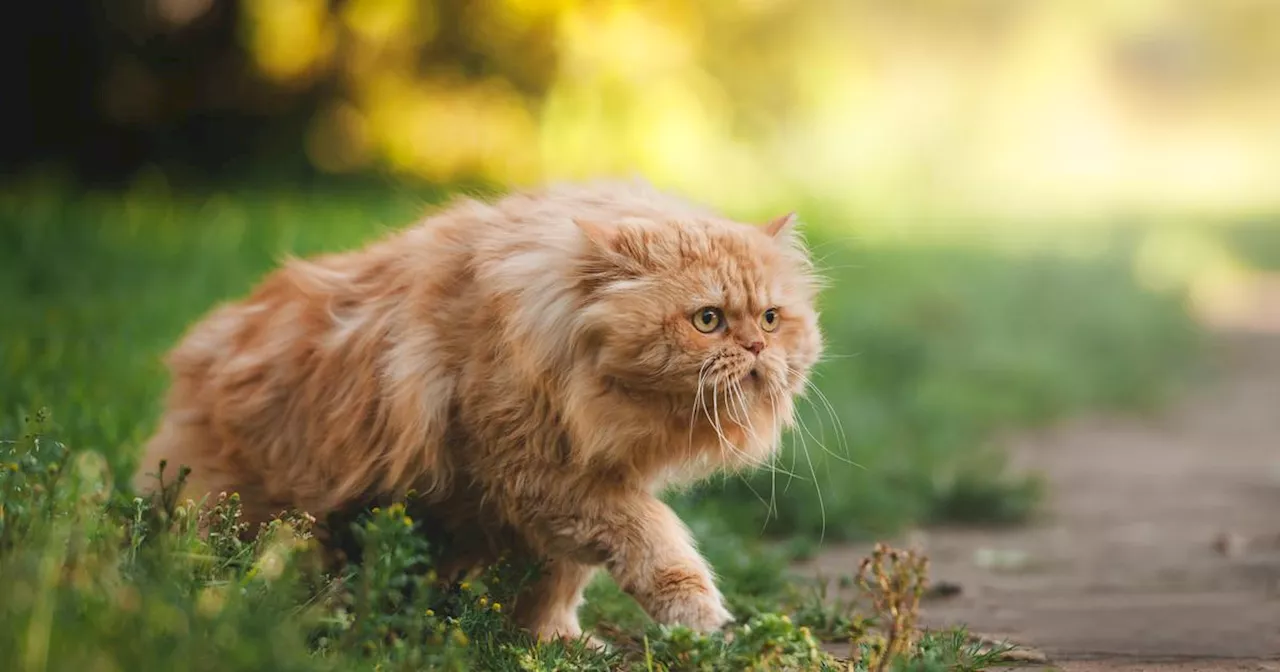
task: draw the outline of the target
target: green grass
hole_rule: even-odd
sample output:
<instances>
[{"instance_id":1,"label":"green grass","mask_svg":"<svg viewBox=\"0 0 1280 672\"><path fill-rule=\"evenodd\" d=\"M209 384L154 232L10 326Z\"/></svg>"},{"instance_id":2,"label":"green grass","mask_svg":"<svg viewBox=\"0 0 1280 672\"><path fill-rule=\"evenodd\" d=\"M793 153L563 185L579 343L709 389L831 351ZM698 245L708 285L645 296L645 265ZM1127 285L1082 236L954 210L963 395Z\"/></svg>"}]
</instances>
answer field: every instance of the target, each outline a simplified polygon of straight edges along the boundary
<instances>
[{"instance_id":1,"label":"green grass","mask_svg":"<svg viewBox=\"0 0 1280 672\"><path fill-rule=\"evenodd\" d=\"M739 622L732 641L655 628L608 580L593 584L583 619L615 637L620 651L607 657L562 646L531 647L491 606L508 599L515 579L441 592L408 569L429 558L430 548L385 511L372 516L364 543L386 562L356 567L340 586L315 572L305 542L244 545L195 539L188 524L104 484L126 479L157 414L166 379L158 357L190 322L220 300L242 295L284 254L348 248L415 219L430 198L362 191L237 191L213 195L177 195L142 189L124 193L83 193L45 182L0 190L0 438L8 438L0 496L0 669L417 669L427 664L447 669L740 669L747 661L788 660L792 666L819 667L811 649L817 638L848 639L856 614L875 615L875 608L841 609L784 574L787 561L823 540L872 538L921 522L1020 522L1033 512L1040 492L1037 481L1004 474L996 432L1043 423L1086 408L1144 407L1162 400L1194 363L1198 338L1176 297L1148 294L1134 284L1124 248L1090 260L1001 255L978 247L854 247L820 212L802 213L814 226L808 234L833 286L822 299L829 348L800 431L778 460L778 472L720 479L672 497L720 574ZM985 660L960 639L939 633L912 650L917 669L978 668ZM286 560L278 577L262 579L263 556ZM40 408L52 409L53 419L28 419Z\"/></svg>"}]
</instances>

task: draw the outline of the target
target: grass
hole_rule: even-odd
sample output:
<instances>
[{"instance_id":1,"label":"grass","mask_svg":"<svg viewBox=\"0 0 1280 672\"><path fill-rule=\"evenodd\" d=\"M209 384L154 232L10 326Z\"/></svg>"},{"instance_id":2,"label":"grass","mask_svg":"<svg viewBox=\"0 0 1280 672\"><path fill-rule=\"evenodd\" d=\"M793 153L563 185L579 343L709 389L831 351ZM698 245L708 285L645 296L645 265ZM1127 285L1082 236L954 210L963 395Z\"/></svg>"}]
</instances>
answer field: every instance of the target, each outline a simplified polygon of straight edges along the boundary
<instances>
[{"instance_id":1,"label":"grass","mask_svg":"<svg viewBox=\"0 0 1280 672\"><path fill-rule=\"evenodd\" d=\"M361 191L235 192L198 195L143 188L117 193L76 193L64 185L35 182L0 190L0 439L0 539L0 669L613 669L817 669L835 664L818 647L820 639L846 642L858 669L875 669L881 660L912 669L979 669L992 661L957 633L917 634L909 621L892 628L893 614L914 613L909 598L923 571L908 554L884 554L872 563L897 578L865 586L858 604L839 603L786 574L787 562L825 540L874 538L922 522L1019 522L1033 513L1040 492L1036 480L1007 475L993 441L999 431L1043 423L1086 408L1140 407L1161 401L1195 360L1197 337L1177 297L1146 293L1133 282L1125 249L1085 260L1046 255L1011 257L975 247L850 246L820 212L808 214L811 241L833 285L822 305L830 355L820 367L804 423L778 461L778 471L721 479L672 496L719 573L738 622L730 637L698 637L685 630L657 628L606 579L592 585L583 617L618 645L608 657L572 646L534 646L504 623L501 607L521 580L520 568L500 568L446 591L425 580L431 549L397 511L379 511L360 524L369 562L339 577L321 575L302 517L279 522L255 544L235 544L227 534L200 541L193 533L193 514L173 504L136 501L121 487L154 420L166 379L158 358L188 324L219 300L242 294L283 255L347 248L412 220L425 205L421 197ZM225 534L235 523L233 500L215 510Z\"/></svg>"}]
</instances>

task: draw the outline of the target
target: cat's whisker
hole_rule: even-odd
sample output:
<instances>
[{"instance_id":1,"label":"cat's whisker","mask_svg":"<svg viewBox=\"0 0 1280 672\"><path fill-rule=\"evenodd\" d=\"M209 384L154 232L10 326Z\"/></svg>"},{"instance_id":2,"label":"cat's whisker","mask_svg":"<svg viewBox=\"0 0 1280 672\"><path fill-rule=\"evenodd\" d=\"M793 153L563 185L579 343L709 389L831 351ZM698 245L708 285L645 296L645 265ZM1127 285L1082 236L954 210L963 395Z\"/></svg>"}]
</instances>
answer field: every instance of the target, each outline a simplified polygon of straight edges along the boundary
<instances>
[{"instance_id":1,"label":"cat's whisker","mask_svg":"<svg viewBox=\"0 0 1280 672\"><path fill-rule=\"evenodd\" d=\"M766 468L773 472L781 472L794 478L798 475L783 470L777 465L772 463L771 457L756 457L738 447L726 438L720 424L718 412L718 387L713 385L713 405L715 409L715 415L714 426L721 439L722 450L727 448L729 453L734 456L741 462L755 468ZM726 396L727 414L732 407L734 389L732 380L725 388ZM744 430L750 432L750 437L757 438L753 429L745 425L739 424ZM738 392L742 393L739 387Z\"/></svg>"},{"instance_id":2,"label":"cat's whisker","mask_svg":"<svg viewBox=\"0 0 1280 672\"><path fill-rule=\"evenodd\" d=\"M711 410L706 403L706 398L703 389L699 389L697 398L700 404L703 414L712 430L717 433L718 441L718 446L722 452L728 443L712 416ZM727 483L728 477L728 472L722 472L721 476L722 484Z\"/></svg>"},{"instance_id":3,"label":"cat's whisker","mask_svg":"<svg viewBox=\"0 0 1280 672\"><path fill-rule=\"evenodd\" d=\"M767 467L775 476L778 471L784 471L776 463L776 453L771 451L757 459L753 459L752 463L758 466ZM756 442L760 442L760 437L748 413L747 416L747 425L743 427ZM739 383L735 383L735 388L745 415L747 406L746 396ZM772 414L775 428L777 415L776 405L771 388L766 388L770 395L770 401L773 408Z\"/></svg>"},{"instance_id":4,"label":"cat's whisker","mask_svg":"<svg viewBox=\"0 0 1280 672\"><path fill-rule=\"evenodd\" d=\"M768 505L767 501L756 490L745 477L740 477L740 479L749 491L763 504Z\"/></svg>"},{"instance_id":5,"label":"cat's whisker","mask_svg":"<svg viewBox=\"0 0 1280 672\"><path fill-rule=\"evenodd\" d=\"M777 469L775 468L770 470L770 505L767 511L764 526L767 526L771 514L780 517L780 511L778 510L776 492L776 479ZM773 387L770 386L765 388L769 398L775 428L777 425L777 399ZM773 457L772 462L776 459L776 452Z\"/></svg>"},{"instance_id":6,"label":"cat's whisker","mask_svg":"<svg viewBox=\"0 0 1280 672\"><path fill-rule=\"evenodd\" d=\"M717 435L722 451L726 446L732 451L736 451L736 448L727 438L724 433L719 419L718 406L718 388L713 382L712 387L712 393L713 407L712 411L708 413L707 417ZM705 400L704 401L704 409L706 409Z\"/></svg>"},{"instance_id":7,"label":"cat's whisker","mask_svg":"<svg viewBox=\"0 0 1280 672\"><path fill-rule=\"evenodd\" d=\"M815 435L804 420L803 415L797 414L796 419L798 427L826 453L833 458L854 467L865 468L864 466L853 461L849 455L847 438L841 421L833 406L822 391L812 382L812 381L804 380L806 391L812 391L825 405L822 409L830 415L837 432L837 439L843 448L844 455L840 455L826 446L825 436L821 437ZM806 394L802 399L817 411L820 407L811 399ZM820 429L824 426L820 422Z\"/></svg>"},{"instance_id":8,"label":"cat's whisker","mask_svg":"<svg viewBox=\"0 0 1280 672\"><path fill-rule=\"evenodd\" d=\"M825 453L834 459L851 466L862 468L862 466L854 462L850 459L835 452L826 446L825 433L815 434L809 426L802 415L797 415L797 424L802 431ZM818 407L814 402L808 401L811 407L817 409ZM819 420L820 431L824 426Z\"/></svg>"},{"instance_id":9,"label":"cat's whisker","mask_svg":"<svg viewBox=\"0 0 1280 672\"><path fill-rule=\"evenodd\" d=\"M808 450L805 432L799 431L793 431L792 434L798 442L800 448L807 454ZM798 450L795 441L793 441L792 459L790 469L793 473L795 470ZM788 492L793 479L789 479L784 486L784 494ZM797 424L802 423L802 418L798 413L795 418Z\"/></svg>"},{"instance_id":10,"label":"cat's whisker","mask_svg":"<svg viewBox=\"0 0 1280 672\"><path fill-rule=\"evenodd\" d=\"M813 435L804 419L802 414L795 414L796 423L800 431L796 433L812 478L819 505L821 518L821 526L819 543L825 539L826 520L825 509L825 504L815 466L805 437L813 438L816 443L825 451L838 459L839 457L826 448L818 438ZM809 381L788 365L787 370L791 375L799 377L806 385L811 387Z\"/></svg>"},{"instance_id":11,"label":"cat's whisker","mask_svg":"<svg viewBox=\"0 0 1280 672\"><path fill-rule=\"evenodd\" d=\"M725 446L729 443L724 435L715 419L713 418L711 410L706 403L705 388L700 386L696 396L696 401L701 407L703 415L707 420L710 427L717 435L719 448L723 451ZM722 482L727 482L728 478L728 473L722 473ZM711 386L714 397L715 391L714 382Z\"/></svg>"},{"instance_id":12,"label":"cat's whisker","mask_svg":"<svg viewBox=\"0 0 1280 672\"><path fill-rule=\"evenodd\" d=\"M820 485L818 481L816 469L806 444L805 443L804 456L808 464L811 475L813 479L814 486L820 509L821 521L821 528L819 541L820 545L825 538L826 519L825 512L825 506Z\"/></svg>"},{"instance_id":13,"label":"cat's whisker","mask_svg":"<svg viewBox=\"0 0 1280 672\"><path fill-rule=\"evenodd\" d=\"M752 467L758 468L768 466L767 463L757 461L744 451L738 448L733 442L729 441L723 430L723 426L719 416L718 401L719 386L712 384L713 414L712 425L719 438L721 450L727 449L729 454L735 457L741 462ZM730 415L730 420L734 419L732 415L732 406L727 406L726 412ZM748 487L764 503L763 499L747 483ZM726 387L726 397L731 396L731 388ZM727 480L728 475L727 471L723 476ZM730 403L727 397L726 404Z\"/></svg>"},{"instance_id":14,"label":"cat's whisker","mask_svg":"<svg viewBox=\"0 0 1280 672\"><path fill-rule=\"evenodd\" d=\"M749 440L748 445L754 445L759 442L759 437L751 420L747 404L745 395L738 381L735 380L730 383L727 394L731 400L736 400L745 423L739 421L739 426L743 428L747 433ZM760 465L768 464L769 460L767 456L763 456L760 461Z\"/></svg>"},{"instance_id":15,"label":"cat's whisker","mask_svg":"<svg viewBox=\"0 0 1280 672\"><path fill-rule=\"evenodd\" d=\"M850 353L824 353L816 360L820 363L834 360L849 359L861 357L865 354L860 352ZM814 374L819 374L820 372L815 371Z\"/></svg>"},{"instance_id":16,"label":"cat's whisker","mask_svg":"<svg viewBox=\"0 0 1280 672\"><path fill-rule=\"evenodd\" d=\"M729 420L740 427L744 427L744 422L737 414L738 410L734 393L734 381L728 381L725 386L726 400L726 414Z\"/></svg>"},{"instance_id":17,"label":"cat's whisker","mask_svg":"<svg viewBox=\"0 0 1280 672\"><path fill-rule=\"evenodd\" d=\"M806 381L806 385L814 392L822 403L832 420L836 430L837 438L844 453L844 458L850 465L862 467L851 460L849 453L849 444L847 435L841 419L827 395L811 381Z\"/></svg>"},{"instance_id":18,"label":"cat's whisker","mask_svg":"<svg viewBox=\"0 0 1280 672\"><path fill-rule=\"evenodd\" d=\"M753 424L751 420L746 398L739 381L735 380L730 382L730 388L731 398L737 402L738 409L742 415L742 420L738 421L738 424L748 430L750 434L753 438L759 438L755 436Z\"/></svg>"},{"instance_id":19,"label":"cat's whisker","mask_svg":"<svg viewBox=\"0 0 1280 672\"><path fill-rule=\"evenodd\" d=\"M714 360L709 358L700 366L696 387L696 392L690 416L689 429L689 445L691 450L693 445L694 430L698 413L698 406L704 402L704 390L703 386L707 372Z\"/></svg>"},{"instance_id":20,"label":"cat's whisker","mask_svg":"<svg viewBox=\"0 0 1280 672\"><path fill-rule=\"evenodd\" d=\"M716 408L714 420L711 413L707 409L701 387L699 391L699 396L702 400L702 406L708 420L719 437L721 450L727 449L731 455L740 456L741 460L754 467L767 466L753 461L731 442L726 437L719 422L718 407L718 389L713 383L712 387L713 395L713 404ZM752 494L763 504L768 506L768 502L758 493L745 476L738 473L738 477ZM722 476L722 482L728 483L729 471L723 471Z\"/></svg>"}]
</instances>

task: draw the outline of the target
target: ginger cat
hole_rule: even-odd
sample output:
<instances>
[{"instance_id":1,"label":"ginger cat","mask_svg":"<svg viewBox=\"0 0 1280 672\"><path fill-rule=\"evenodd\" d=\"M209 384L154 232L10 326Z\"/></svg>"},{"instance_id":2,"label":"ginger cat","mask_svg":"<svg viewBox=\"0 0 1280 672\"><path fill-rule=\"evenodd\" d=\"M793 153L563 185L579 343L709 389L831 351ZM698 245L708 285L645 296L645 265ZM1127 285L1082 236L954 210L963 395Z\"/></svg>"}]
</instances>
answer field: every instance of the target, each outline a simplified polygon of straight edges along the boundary
<instances>
[{"instance_id":1,"label":"ginger cat","mask_svg":"<svg viewBox=\"0 0 1280 672\"><path fill-rule=\"evenodd\" d=\"M360 250L283 263L245 299L220 306L192 327L168 357L172 380L164 414L134 478L136 490L154 491L159 460L191 468L184 498L239 492L247 521L255 524L290 506L321 515L413 492L414 503L461 543L447 566L490 561L501 551L543 562L543 574L515 603L514 619L541 638L581 636L577 613L584 585L600 564L655 620L712 632L732 620L709 569L682 522L656 495L666 485L768 462L793 418L793 405L821 351L814 271L789 214L759 226L734 222L641 183L601 182L512 194L491 204L466 199Z\"/></svg>"}]
</instances>

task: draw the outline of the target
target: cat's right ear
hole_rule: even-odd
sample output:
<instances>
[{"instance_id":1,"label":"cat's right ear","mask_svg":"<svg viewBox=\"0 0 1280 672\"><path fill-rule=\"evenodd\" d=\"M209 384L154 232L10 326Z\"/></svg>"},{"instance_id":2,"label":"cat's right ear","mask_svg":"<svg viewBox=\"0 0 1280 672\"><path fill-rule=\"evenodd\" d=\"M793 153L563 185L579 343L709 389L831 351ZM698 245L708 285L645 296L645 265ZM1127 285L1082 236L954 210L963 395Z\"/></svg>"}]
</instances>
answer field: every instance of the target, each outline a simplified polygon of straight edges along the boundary
<instances>
[{"instance_id":1,"label":"cat's right ear","mask_svg":"<svg viewBox=\"0 0 1280 672\"><path fill-rule=\"evenodd\" d=\"M763 232L771 238L780 239L784 239L792 235L798 224L798 217L796 212L789 212L766 223L762 228Z\"/></svg>"}]
</instances>

